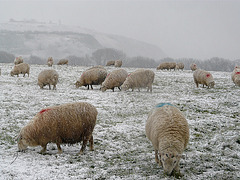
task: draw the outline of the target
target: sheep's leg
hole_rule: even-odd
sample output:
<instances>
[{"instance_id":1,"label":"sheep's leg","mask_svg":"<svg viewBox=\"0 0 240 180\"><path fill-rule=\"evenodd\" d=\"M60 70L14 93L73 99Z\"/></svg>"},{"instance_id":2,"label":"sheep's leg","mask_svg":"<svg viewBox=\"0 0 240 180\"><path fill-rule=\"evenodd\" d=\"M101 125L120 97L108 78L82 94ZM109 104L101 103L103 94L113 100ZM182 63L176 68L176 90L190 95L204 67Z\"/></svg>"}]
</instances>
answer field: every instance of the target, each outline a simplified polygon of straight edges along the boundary
<instances>
[{"instance_id":1,"label":"sheep's leg","mask_svg":"<svg viewBox=\"0 0 240 180\"><path fill-rule=\"evenodd\" d=\"M49 90L51 90L51 85L49 83Z\"/></svg>"},{"instance_id":2,"label":"sheep's leg","mask_svg":"<svg viewBox=\"0 0 240 180\"><path fill-rule=\"evenodd\" d=\"M84 149L85 150L88 140L88 138L87 137L83 137L83 143L79 153L80 155L83 154Z\"/></svg>"},{"instance_id":3,"label":"sheep's leg","mask_svg":"<svg viewBox=\"0 0 240 180\"><path fill-rule=\"evenodd\" d=\"M158 150L155 150L155 159L156 163L159 163L158 152Z\"/></svg>"},{"instance_id":4,"label":"sheep's leg","mask_svg":"<svg viewBox=\"0 0 240 180\"><path fill-rule=\"evenodd\" d=\"M114 91L114 86L112 89L113 93Z\"/></svg>"},{"instance_id":5,"label":"sheep's leg","mask_svg":"<svg viewBox=\"0 0 240 180\"><path fill-rule=\"evenodd\" d=\"M46 152L47 144L43 145L41 145L42 147L42 151L41 149L40 153L43 154Z\"/></svg>"},{"instance_id":6,"label":"sheep's leg","mask_svg":"<svg viewBox=\"0 0 240 180\"><path fill-rule=\"evenodd\" d=\"M61 154L62 153L62 149L61 148L60 143L56 143L57 145L58 150L58 154Z\"/></svg>"},{"instance_id":7,"label":"sheep's leg","mask_svg":"<svg viewBox=\"0 0 240 180\"><path fill-rule=\"evenodd\" d=\"M56 90L56 85L53 85L53 90Z\"/></svg>"},{"instance_id":8,"label":"sheep's leg","mask_svg":"<svg viewBox=\"0 0 240 180\"><path fill-rule=\"evenodd\" d=\"M92 90L93 88L92 84L91 86L90 84L91 88Z\"/></svg>"},{"instance_id":9,"label":"sheep's leg","mask_svg":"<svg viewBox=\"0 0 240 180\"><path fill-rule=\"evenodd\" d=\"M152 85L150 85L149 90L150 88L150 92L152 92Z\"/></svg>"},{"instance_id":10,"label":"sheep's leg","mask_svg":"<svg viewBox=\"0 0 240 180\"><path fill-rule=\"evenodd\" d=\"M118 88L121 92L121 88L119 87Z\"/></svg>"},{"instance_id":11,"label":"sheep's leg","mask_svg":"<svg viewBox=\"0 0 240 180\"><path fill-rule=\"evenodd\" d=\"M94 149L94 143L92 134L89 140L90 148L91 151L95 150Z\"/></svg>"}]
</instances>

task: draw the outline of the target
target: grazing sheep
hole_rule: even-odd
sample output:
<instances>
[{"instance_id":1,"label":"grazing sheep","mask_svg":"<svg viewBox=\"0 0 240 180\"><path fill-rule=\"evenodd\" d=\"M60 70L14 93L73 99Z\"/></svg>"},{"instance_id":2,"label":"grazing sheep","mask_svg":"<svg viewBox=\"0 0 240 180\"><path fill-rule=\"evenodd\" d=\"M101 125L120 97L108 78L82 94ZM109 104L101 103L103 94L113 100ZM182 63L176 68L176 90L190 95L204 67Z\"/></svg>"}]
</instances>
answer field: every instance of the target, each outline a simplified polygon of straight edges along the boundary
<instances>
[{"instance_id":1,"label":"grazing sheep","mask_svg":"<svg viewBox=\"0 0 240 180\"><path fill-rule=\"evenodd\" d=\"M60 61L56 64L59 65L66 65L64 64L68 65L68 60L66 59L63 59L59 60Z\"/></svg>"},{"instance_id":2,"label":"grazing sheep","mask_svg":"<svg viewBox=\"0 0 240 180\"><path fill-rule=\"evenodd\" d=\"M235 85L240 86L240 67L238 67L234 69L231 76L232 80Z\"/></svg>"},{"instance_id":3,"label":"grazing sheep","mask_svg":"<svg viewBox=\"0 0 240 180\"><path fill-rule=\"evenodd\" d=\"M51 69L52 70L44 70L39 73L38 78L38 84L42 90L44 86L49 85L49 89L51 89L51 85L53 85L53 90L56 89L56 85L58 82L59 75L58 74L55 70Z\"/></svg>"},{"instance_id":4,"label":"grazing sheep","mask_svg":"<svg viewBox=\"0 0 240 180\"><path fill-rule=\"evenodd\" d=\"M20 57L16 57L14 61L15 66L16 65L22 63L23 63L23 59L22 56L18 56Z\"/></svg>"},{"instance_id":5,"label":"grazing sheep","mask_svg":"<svg viewBox=\"0 0 240 180\"><path fill-rule=\"evenodd\" d=\"M193 64L190 65L190 69L193 71L195 71L197 69L197 65L193 63Z\"/></svg>"},{"instance_id":6,"label":"grazing sheep","mask_svg":"<svg viewBox=\"0 0 240 180\"><path fill-rule=\"evenodd\" d=\"M193 73L193 75L194 81L197 87L198 87L198 84L203 84L203 88L205 84L207 86L209 87L207 88L211 87L209 88L213 88L215 84L213 77L209 72L204 70L198 69Z\"/></svg>"},{"instance_id":7,"label":"grazing sheep","mask_svg":"<svg viewBox=\"0 0 240 180\"><path fill-rule=\"evenodd\" d=\"M176 67L176 63L174 62L164 62L160 64L157 68L158 71L159 69L162 70L166 69L169 70L174 69L174 71Z\"/></svg>"},{"instance_id":8,"label":"grazing sheep","mask_svg":"<svg viewBox=\"0 0 240 180\"><path fill-rule=\"evenodd\" d=\"M111 60L112 61L108 61L106 65L107 66L114 66L115 65L115 61Z\"/></svg>"},{"instance_id":9,"label":"grazing sheep","mask_svg":"<svg viewBox=\"0 0 240 180\"><path fill-rule=\"evenodd\" d=\"M139 92L141 87L142 88L147 87L148 89L146 90L152 92L152 86L154 79L155 73L151 70L139 69L130 74L128 76L124 82L122 86L122 89L125 91L131 88L133 92L135 88L138 88Z\"/></svg>"},{"instance_id":10,"label":"grazing sheep","mask_svg":"<svg viewBox=\"0 0 240 180\"><path fill-rule=\"evenodd\" d=\"M50 68L53 64L53 58L51 57L49 57L47 61L47 64Z\"/></svg>"},{"instance_id":11,"label":"grazing sheep","mask_svg":"<svg viewBox=\"0 0 240 180\"><path fill-rule=\"evenodd\" d=\"M103 68L90 68L83 72L79 80L75 83L76 87L77 88L83 86L87 86L89 90L89 84L91 87L91 89L93 89L92 85L101 85L102 83L105 79L107 75L107 70Z\"/></svg>"},{"instance_id":12,"label":"grazing sheep","mask_svg":"<svg viewBox=\"0 0 240 180\"><path fill-rule=\"evenodd\" d=\"M176 69L179 70L181 69L182 71L184 68L184 64L180 62L176 64Z\"/></svg>"},{"instance_id":13,"label":"grazing sheep","mask_svg":"<svg viewBox=\"0 0 240 180\"><path fill-rule=\"evenodd\" d=\"M180 174L179 163L181 157L183 152L186 148L189 141L189 128L188 123L183 114L174 106L168 103L161 103L156 106L149 114L146 122L145 129L147 138L151 141L155 151L155 161L161 166L163 166L165 173L170 174L176 175Z\"/></svg>"},{"instance_id":14,"label":"grazing sheep","mask_svg":"<svg viewBox=\"0 0 240 180\"><path fill-rule=\"evenodd\" d=\"M88 103L84 102L77 102L75 103L70 103L57 106L53 106L42 110L34 116L32 120L24 127L22 128L18 137L18 147L19 151L25 151L28 146L42 146L40 153L46 153L47 144L51 142L56 143L58 148L58 153L62 153L62 148L61 150L60 144L65 143L72 144L84 141L81 148L79 154L82 154L86 147L88 140L90 144L90 150L93 150L93 138L92 133L94 129L98 112L94 106Z\"/></svg>"},{"instance_id":15,"label":"grazing sheep","mask_svg":"<svg viewBox=\"0 0 240 180\"><path fill-rule=\"evenodd\" d=\"M13 69L10 73L11 76L17 75L18 78L19 76L19 74L23 74L23 77L25 77L25 74L28 74L28 78L29 76L30 66L28 64L24 63L20 63L20 64L15 65Z\"/></svg>"},{"instance_id":16,"label":"grazing sheep","mask_svg":"<svg viewBox=\"0 0 240 180\"><path fill-rule=\"evenodd\" d=\"M119 70L114 70L110 73L108 74L106 78L102 84L101 88L102 92L106 91L108 89L112 89L114 92L114 88L117 87L118 87L119 90L121 90L120 87L124 82L126 79L128 75L127 71L123 69L117 69Z\"/></svg>"},{"instance_id":17,"label":"grazing sheep","mask_svg":"<svg viewBox=\"0 0 240 180\"><path fill-rule=\"evenodd\" d=\"M116 60L114 65L116 66L114 67L121 67L122 65L122 60Z\"/></svg>"}]
</instances>

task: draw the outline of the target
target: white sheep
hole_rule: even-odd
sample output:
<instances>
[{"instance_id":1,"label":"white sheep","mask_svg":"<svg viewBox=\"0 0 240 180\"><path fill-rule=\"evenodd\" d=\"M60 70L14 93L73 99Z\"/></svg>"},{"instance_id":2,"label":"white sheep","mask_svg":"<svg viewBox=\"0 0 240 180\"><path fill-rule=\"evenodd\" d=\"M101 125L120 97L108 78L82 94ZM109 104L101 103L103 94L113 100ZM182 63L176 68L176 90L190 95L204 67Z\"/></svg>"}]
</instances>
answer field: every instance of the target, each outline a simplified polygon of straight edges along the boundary
<instances>
[{"instance_id":1,"label":"white sheep","mask_svg":"<svg viewBox=\"0 0 240 180\"><path fill-rule=\"evenodd\" d=\"M182 71L184 68L184 64L181 62L180 62L176 64L176 69L179 70L181 69Z\"/></svg>"},{"instance_id":2,"label":"white sheep","mask_svg":"<svg viewBox=\"0 0 240 180\"><path fill-rule=\"evenodd\" d=\"M155 73L151 70L141 69L137 69L137 70L128 75L128 76L122 85L122 90L127 91L125 90L132 89L133 92L136 87L140 92L140 88L144 88L147 87L147 91L153 92L152 91L152 86L154 79Z\"/></svg>"},{"instance_id":3,"label":"white sheep","mask_svg":"<svg viewBox=\"0 0 240 180\"><path fill-rule=\"evenodd\" d=\"M157 68L158 71L159 69L161 70L168 69L166 70L171 70L171 69L175 70L176 66L176 63L174 62L164 62L160 64Z\"/></svg>"},{"instance_id":4,"label":"white sheep","mask_svg":"<svg viewBox=\"0 0 240 180\"><path fill-rule=\"evenodd\" d=\"M50 68L53 64L53 58L51 57L49 57L47 61L47 64Z\"/></svg>"},{"instance_id":5,"label":"white sheep","mask_svg":"<svg viewBox=\"0 0 240 180\"><path fill-rule=\"evenodd\" d=\"M59 60L60 61L56 64L59 65L66 65L64 64L68 65L68 59L63 59Z\"/></svg>"},{"instance_id":6,"label":"white sheep","mask_svg":"<svg viewBox=\"0 0 240 180\"><path fill-rule=\"evenodd\" d=\"M28 74L28 78L29 76L30 66L28 64L24 63L20 63L20 64L15 65L11 72L10 73L11 76L17 75L18 78L19 76L19 74L23 74L23 77L25 77L25 74Z\"/></svg>"},{"instance_id":7,"label":"white sheep","mask_svg":"<svg viewBox=\"0 0 240 180\"><path fill-rule=\"evenodd\" d=\"M122 65L122 60L116 60L114 66L117 67L121 67Z\"/></svg>"},{"instance_id":8,"label":"white sheep","mask_svg":"<svg viewBox=\"0 0 240 180\"><path fill-rule=\"evenodd\" d=\"M61 150L60 144L65 143L72 144L84 141L81 148L79 154L82 154L86 147L88 140L90 144L90 150L93 150L93 138L92 133L94 129L96 122L98 112L96 108L92 105L88 103L84 102L78 102L74 103L69 103L57 106L54 106L43 109L35 115L31 121L27 125L21 129L20 133L17 139L18 143L18 147L19 151L25 151L28 146L42 146L41 154L46 152L47 144L50 142L57 143L58 153L62 153L62 148Z\"/></svg>"},{"instance_id":9,"label":"white sheep","mask_svg":"<svg viewBox=\"0 0 240 180\"><path fill-rule=\"evenodd\" d=\"M231 76L232 80L235 85L240 86L240 67L235 67L235 68L232 73Z\"/></svg>"},{"instance_id":10,"label":"white sheep","mask_svg":"<svg viewBox=\"0 0 240 180\"><path fill-rule=\"evenodd\" d=\"M101 85L102 83L105 79L107 75L107 70L103 68L90 68L83 72L79 80L75 83L76 87L77 88L83 86L87 86L89 90L89 86L91 86L91 89L93 89L92 85Z\"/></svg>"},{"instance_id":11,"label":"white sheep","mask_svg":"<svg viewBox=\"0 0 240 180\"><path fill-rule=\"evenodd\" d=\"M190 66L190 68L193 72L194 71L197 69L197 65L194 63L193 62Z\"/></svg>"},{"instance_id":12,"label":"white sheep","mask_svg":"<svg viewBox=\"0 0 240 180\"><path fill-rule=\"evenodd\" d=\"M115 61L113 60L111 60L107 62L106 66L112 66L113 65L114 66L115 65Z\"/></svg>"},{"instance_id":13,"label":"white sheep","mask_svg":"<svg viewBox=\"0 0 240 180\"><path fill-rule=\"evenodd\" d=\"M183 152L186 148L189 141L189 128L188 123L183 114L174 106L168 103L159 103L149 114L146 123L145 128L146 136L151 142L154 148L155 152L155 161L161 166L163 166L165 172L169 175L173 174L174 175L180 174L179 163L181 157Z\"/></svg>"},{"instance_id":14,"label":"white sheep","mask_svg":"<svg viewBox=\"0 0 240 180\"><path fill-rule=\"evenodd\" d=\"M56 70L51 69L49 70L44 70L39 73L38 78L38 84L42 90L44 86L49 85L49 89L51 89L51 85L53 85L53 90L56 89L56 85L58 82L59 75L58 74Z\"/></svg>"},{"instance_id":15,"label":"white sheep","mask_svg":"<svg viewBox=\"0 0 240 180\"><path fill-rule=\"evenodd\" d=\"M203 84L203 88L205 84L207 86L209 87L207 88L211 87L209 88L213 88L215 84L212 74L207 71L199 69L197 69L193 74L194 81L197 87L198 87L199 84Z\"/></svg>"},{"instance_id":16,"label":"white sheep","mask_svg":"<svg viewBox=\"0 0 240 180\"><path fill-rule=\"evenodd\" d=\"M126 79L128 75L127 71L123 69L117 69L119 70L114 70L110 73L107 76L102 84L101 88L102 92L106 91L108 89L112 89L114 92L114 88L117 87L118 87L119 90L121 90L120 87L124 82Z\"/></svg>"},{"instance_id":17,"label":"white sheep","mask_svg":"<svg viewBox=\"0 0 240 180\"><path fill-rule=\"evenodd\" d=\"M15 66L16 65L22 63L23 63L23 59L22 56L18 56L20 57L16 57L14 61Z\"/></svg>"}]
</instances>

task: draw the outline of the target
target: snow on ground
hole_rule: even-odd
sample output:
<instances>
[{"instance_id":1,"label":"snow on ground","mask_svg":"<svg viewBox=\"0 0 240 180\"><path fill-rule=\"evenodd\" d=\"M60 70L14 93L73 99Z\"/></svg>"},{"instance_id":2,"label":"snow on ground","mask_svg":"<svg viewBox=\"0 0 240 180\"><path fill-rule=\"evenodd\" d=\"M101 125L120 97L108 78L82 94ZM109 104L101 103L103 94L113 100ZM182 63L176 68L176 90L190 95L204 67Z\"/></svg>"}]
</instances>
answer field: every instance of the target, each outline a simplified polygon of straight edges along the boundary
<instances>
[{"instance_id":1,"label":"snow on ground","mask_svg":"<svg viewBox=\"0 0 240 180\"><path fill-rule=\"evenodd\" d=\"M177 106L184 114L189 122L190 130L190 141L188 147L184 153L185 157L180 163L180 168L183 175L182 179L240 179L240 172L240 93L240 89L233 84L229 72L212 72L216 85L213 89L201 88L195 88L191 71L177 71L173 72L152 70L156 73L152 93L148 93L145 88L140 91L133 91L120 92L117 88L115 92L108 90L104 92L99 91L99 86L94 86L94 90L88 90L84 87L76 89L74 84L84 70L89 67L71 66L52 66L60 74L60 81L57 85L57 90L40 89L37 85L37 77L40 71L49 68L45 65L30 65L30 77L11 77L9 74L14 64L0 64L2 72L0 80L0 179L109 179L172 179L163 174L163 169L155 163L153 147L145 135L145 122L152 107L161 102L169 102ZM17 144L15 140L21 128L27 124L37 112L46 107L66 103L79 101L89 102L95 106L99 112L93 135L95 151L91 151L87 148L84 155L77 155L80 149L80 144L68 145L62 145L63 153L59 155L55 144L50 143L47 147L48 151L45 155L39 154L41 147L29 147L25 153L19 152L16 159ZM135 70L134 68L125 68L129 73ZM114 67L108 67L108 72L112 71Z\"/></svg>"}]
</instances>

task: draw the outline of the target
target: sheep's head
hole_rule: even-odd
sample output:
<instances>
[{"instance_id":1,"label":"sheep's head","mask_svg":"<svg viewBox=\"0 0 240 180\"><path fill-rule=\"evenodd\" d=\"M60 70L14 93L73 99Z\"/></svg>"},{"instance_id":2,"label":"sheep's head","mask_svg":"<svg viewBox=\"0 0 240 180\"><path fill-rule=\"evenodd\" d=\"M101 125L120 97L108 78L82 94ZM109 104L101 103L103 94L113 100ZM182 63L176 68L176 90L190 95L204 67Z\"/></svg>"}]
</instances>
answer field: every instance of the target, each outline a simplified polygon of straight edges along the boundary
<instances>
[{"instance_id":1,"label":"sheep's head","mask_svg":"<svg viewBox=\"0 0 240 180\"><path fill-rule=\"evenodd\" d=\"M101 91L104 92L107 90L107 87L104 85L101 86Z\"/></svg>"},{"instance_id":2,"label":"sheep's head","mask_svg":"<svg viewBox=\"0 0 240 180\"><path fill-rule=\"evenodd\" d=\"M213 81L209 82L208 86L211 88L213 88L215 84L215 83L216 82Z\"/></svg>"},{"instance_id":3,"label":"sheep's head","mask_svg":"<svg viewBox=\"0 0 240 180\"><path fill-rule=\"evenodd\" d=\"M125 91L129 89L130 89L130 84L126 82L121 86L121 87L123 91Z\"/></svg>"},{"instance_id":4,"label":"sheep's head","mask_svg":"<svg viewBox=\"0 0 240 180\"><path fill-rule=\"evenodd\" d=\"M173 171L173 170L179 163L181 156L182 155L178 155L173 153L161 153L160 156L160 160L163 166L164 170L164 171L167 175L171 175ZM179 169L175 169L178 171L179 171Z\"/></svg>"},{"instance_id":5,"label":"sheep's head","mask_svg":"<svg viewBox=\"0 0 240 180\"><path fill-rule=\"evenodd\" d=\"M11 77L12 76L16 75L15 74L13 70L10 72Z\"/></svg>"},{"instance_id":6,"label":"sheep's head","mask_svg":"<svg viewBox=\"0 0 240 180\"><path fill-rule=\"evenodd\" d=\"M25 151L27 149L28 145L27 141L25 140L24 136L21 135L23 134L20 134L17 139L18 146L18 150L21 151Z\"/></svg>"},{"instance_id":7,"label":"sheep's head","mask_svg":"<svg viewBox=\"0 0 240 180\"><path fill-rule=\"evenodd\" d=\"M21 134L17 137L18 149L20 151L24 151L26 150L28 146L37 146L40 144L36 142L32 137L27 134L29 133L26 133L25 128L23 128L20 133Z\"/></svg>"},{"instance_id":8,"label":"sheep's head","mask_svg":"<svg viewBox=\"0 0 240 180\"><path fill-rule=\"evenodd\" d=\"M79 81L78 81L75 83L76 87L77 88L78 88L82 86L82 83Z\"/></svg>"}]
</instances>

